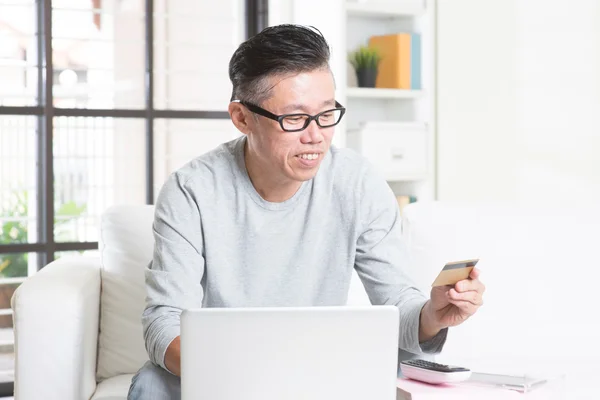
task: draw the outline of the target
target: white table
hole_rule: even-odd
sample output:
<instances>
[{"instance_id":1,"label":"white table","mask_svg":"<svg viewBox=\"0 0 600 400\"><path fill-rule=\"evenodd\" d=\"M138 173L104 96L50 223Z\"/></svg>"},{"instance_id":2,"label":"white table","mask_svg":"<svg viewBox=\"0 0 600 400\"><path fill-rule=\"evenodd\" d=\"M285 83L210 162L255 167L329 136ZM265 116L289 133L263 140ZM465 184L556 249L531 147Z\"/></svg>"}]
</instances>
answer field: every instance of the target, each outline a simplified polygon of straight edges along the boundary
<instances>
[{"instance_id":1,"label":"white table","mask_svg":"<svg viewBox=\"0 0 600 400\"><path fill-rule=\"evenodd\" d=\"M506 400L518 399L529 400L560 400L564 399L564 377L554 377L546 383L535 389L527 393L521 393L514 390L490 387L481 387L466 383L441 385L432 385L404 378L398 378L398 389L397 400L429 400L446 399L450 400L459 399L463 400L467 399Z\"/></svg>"}]
</instances>

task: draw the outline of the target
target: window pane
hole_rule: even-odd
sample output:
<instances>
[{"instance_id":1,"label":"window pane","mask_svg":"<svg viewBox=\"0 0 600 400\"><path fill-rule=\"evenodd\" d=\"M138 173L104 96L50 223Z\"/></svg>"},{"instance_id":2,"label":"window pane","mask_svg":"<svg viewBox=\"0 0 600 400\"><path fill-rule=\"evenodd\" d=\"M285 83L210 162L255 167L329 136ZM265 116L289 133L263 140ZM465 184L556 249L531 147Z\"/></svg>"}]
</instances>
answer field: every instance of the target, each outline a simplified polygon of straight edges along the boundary
<instances>
[{"instance_id":1,"label":"window pane","mask_svg":"<svg viewBox=\"0 0 600 400\"><path fill-rule=\"evenodd\" d=\"M26 116L0 116L0 245L7 244L35 242L37 238L37 223L36 218L37 210L36 171L36 142L37 118Z\"/></svg>"},{"instance_id":2,"label":"window pane","mask_svg":"<svg viewBox=\"0 0 600 400\"><path fill-rule=\"evenodd\" d=\"M222 143L232 140L240 134L230 120L212 119L208 120L156 119L154 125L154 193L156 197L169 174L200 155L213 149Z\"/></svg>"},{"instance_id":3,"label":"window pane","mask_svg":"<svg viewBox=\"0 0 600 400\"><path fill-rule=\"evenodd\" d=\"M34 0L0 0L0 83L0 106L31 106L36 104L38 79L36 33L36 16Z\"/></svg>"},{"instance_id":4,"label":"window pane","mask_svg":"<svg viewBox=\"0 0 600 400\"><path fill-rule=\"evenodd\" d=\"M14 354L14 336L12 327L10 328L0 328L0 383L5 382L14 382L14 363L15 359ZM8 315L1 316L8 322L12 323L12 314L8 314Z\"/></svg>"},{"instance_id":5,"label":"window pane","mask_svg":"<svg viewBox=\"0 0 600 400\"><path fill-rule=\"evenodd\" d=\"M14 381L14 337L13 330L12 311L10 307L10 300L14 291L18 286L20 284L7 284L1 283L2 279L0 279L0 382L10 382Z\"/></svg>"},{"instance_id":6,"label":"window pane","mask_svg":"<svg viewBox=\"0 0 600 400\"><path fill-rule=\"evenodd\" d=\"M240 0L221 0L217 8L213 0L156 0L154 19L155 24L154 39L155 94L154 99L156 108L179 109L226 110L231 96L231 86L228 76L228 66L231 56L245 35L244 11Z\"/></svg>"},{"instance_id":7,"label":"window pane","mask_svg":"<svg viewBox=\"0 0 600 400\"><path fill-rule=\"evenodd\" d=\"M14 292L25 279L25 277L33 275L37 270L37 253L5 253L0 255L0 382L12 382L14 379L14 343L12 311L10 302Z\"/></svg>"},{"instance_id":8,"label":"window pane","mask_svg":"<svg viewBox=\"0 0 600 400\"><path fill-rule=\"evenodd\" d=\"M54 104L59 107L72 108L140 108L144 106L144 83L145 57L144 0L123 1L117 0L53 0L53 26Z\"/></svg>"},{"instance_id":9,"label":"window pane","mask_svg":"<svg viewBox=\"0 0 600 400\"><path fill-rule=\"evenodd\" d=\"M0 253L0 285L4 284L21 283L25 278L34 274L37 270L37 253ZM0 298L0 309L5 308ZM10 308L10 303L7 307Z\"/></svg>"},{"instance_id":10,"label":"window pane","mask_svg":"<svg viewBox=\"0 0 600 400\"><path fill-rule=\"evenodd\" d=\"M54 121L54 152L55 226L54 233L56 242L83 241L97 242L99 217L106 208L114 204L145 204L145 122L141 120L110 118L80 117L56 117Z\"/></svg>"}]
</instances>

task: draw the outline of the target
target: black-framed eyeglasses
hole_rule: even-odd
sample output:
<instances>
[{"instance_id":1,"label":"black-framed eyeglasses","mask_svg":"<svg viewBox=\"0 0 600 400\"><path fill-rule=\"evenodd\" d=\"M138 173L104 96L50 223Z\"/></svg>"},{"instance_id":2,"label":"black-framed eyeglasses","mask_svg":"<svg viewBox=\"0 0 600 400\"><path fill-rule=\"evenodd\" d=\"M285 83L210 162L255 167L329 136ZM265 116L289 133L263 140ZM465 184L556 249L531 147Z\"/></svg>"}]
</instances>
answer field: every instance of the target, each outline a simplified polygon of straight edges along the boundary
<instances>
[{"instance_id":1,"label":"black-framed eyeglasses","mask_svg":"<svg viewBox=\"0 0 600 400\"><path fill-rule=\"evenodd\" d=\"M320 128L327 128L337 125L341 120L346 110L339 102L335 101L335 108L323 111L313 116L305 113L297 113L278 115L272 113L256 105L246 101L240 100L234 100L244 105L248 110L254 113L279 122L280 125L283 131L290 132L298 132L306 129L314 119Z\"/></svg>"}]
</instances>

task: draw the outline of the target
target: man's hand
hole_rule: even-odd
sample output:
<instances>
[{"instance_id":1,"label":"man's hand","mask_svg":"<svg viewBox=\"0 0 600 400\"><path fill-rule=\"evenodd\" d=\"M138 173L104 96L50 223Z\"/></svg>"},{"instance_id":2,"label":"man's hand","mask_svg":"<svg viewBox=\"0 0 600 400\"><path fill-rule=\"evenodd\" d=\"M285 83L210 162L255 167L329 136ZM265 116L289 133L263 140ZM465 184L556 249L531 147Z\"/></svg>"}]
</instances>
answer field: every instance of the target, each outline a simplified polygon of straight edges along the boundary
<instances>
[{"instance_id":1,"label":"man's hand","mask_svg":"<svg viewBox=\"0 0 600 400\"><path fill-rule=\"evenodd\" d=\"M456 326L462 323L475 313L483 303L483 294L485 290L485 286L479 279L480 271L475 268L471 272L469 278L458 282L454 285L441 286L432 288L430 301L428 301L421 311L421 315L419 335L419 340L422 342L430 339L438 333L443 328Z\"/></svg>"}]
</instances>

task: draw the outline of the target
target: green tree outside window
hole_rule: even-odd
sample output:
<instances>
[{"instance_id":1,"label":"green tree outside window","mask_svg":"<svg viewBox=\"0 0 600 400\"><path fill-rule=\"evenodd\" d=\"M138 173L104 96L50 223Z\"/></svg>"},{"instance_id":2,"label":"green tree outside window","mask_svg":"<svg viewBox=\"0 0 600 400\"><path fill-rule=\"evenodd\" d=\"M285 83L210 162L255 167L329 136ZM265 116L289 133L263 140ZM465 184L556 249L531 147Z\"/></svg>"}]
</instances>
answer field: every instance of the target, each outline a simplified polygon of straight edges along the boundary
<instances>
[{"instance_id":1,"label":"green tree outside window","mask_svg":"<svg viewBox=\"0 0 600 400\"><path fill-rule=\"evenodd\" d=\"M0 244L5 244L28 243L28 225L25 219L29 216L28 209L28 191L19 191L13 193L7 203L9 207L3 207L0 211ZM68 223L80 217L86 210L86 205L78 205L73 201L61 205L55 214L55 241L63 241L69 236L69 231L65 228ZM8 253L6 254L0 254L0 278L17 277L26 277L28 273L28 253Z\"/></svg>"}]
</instances>

